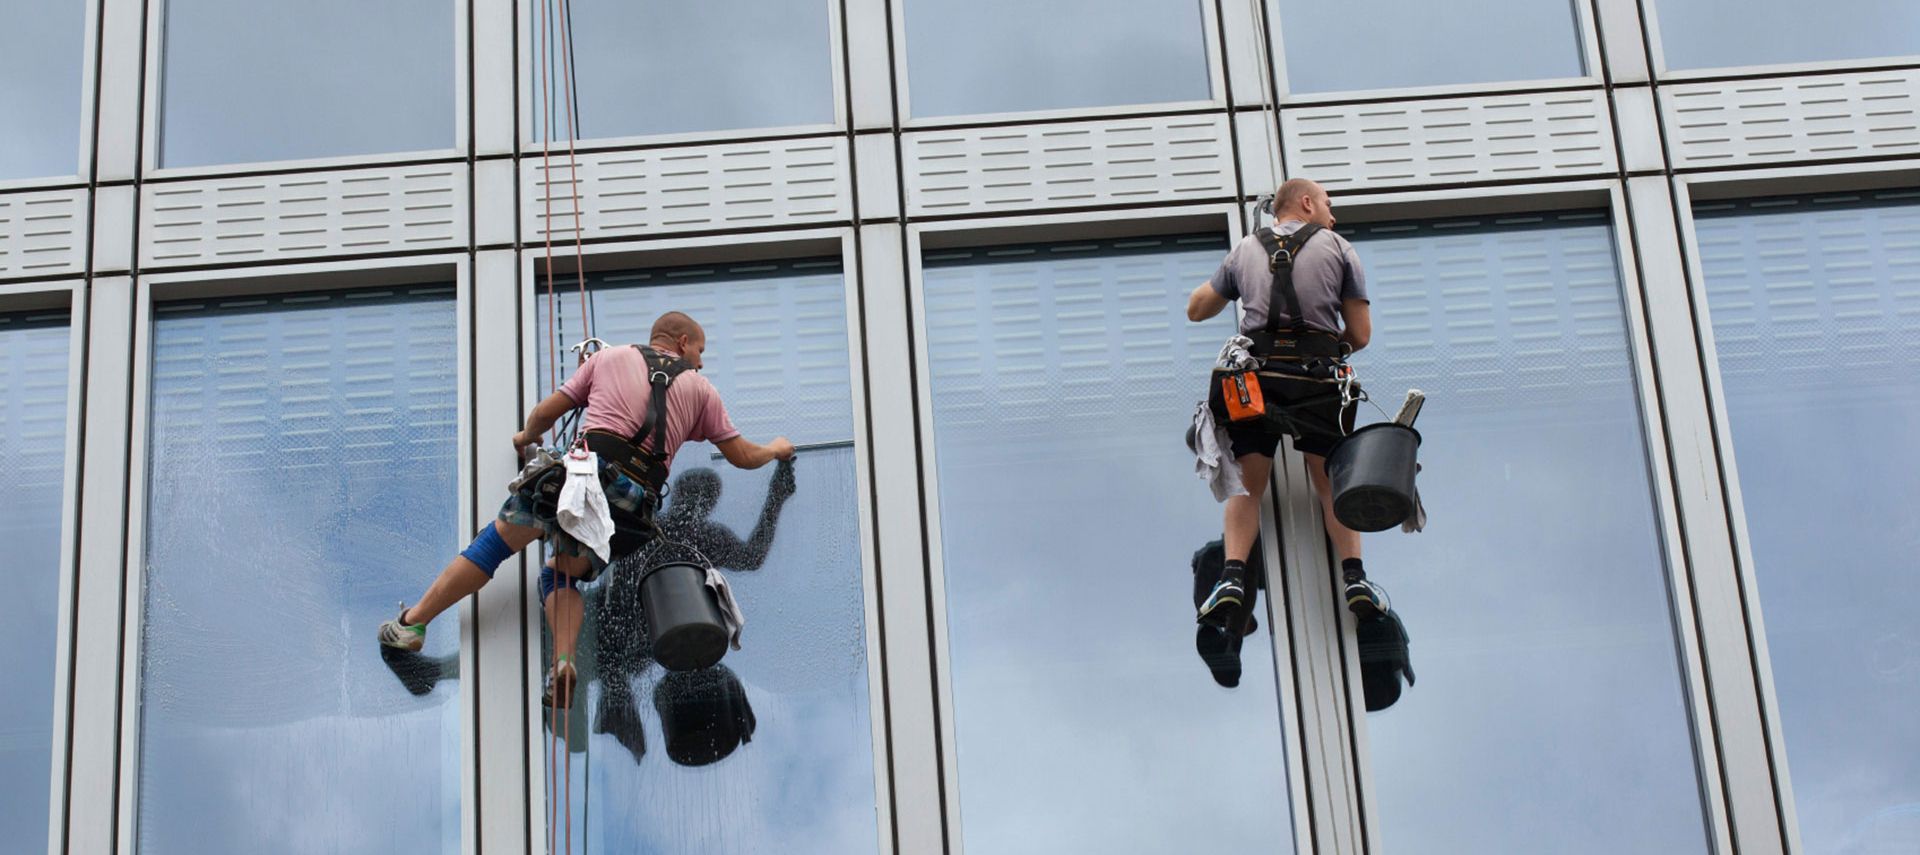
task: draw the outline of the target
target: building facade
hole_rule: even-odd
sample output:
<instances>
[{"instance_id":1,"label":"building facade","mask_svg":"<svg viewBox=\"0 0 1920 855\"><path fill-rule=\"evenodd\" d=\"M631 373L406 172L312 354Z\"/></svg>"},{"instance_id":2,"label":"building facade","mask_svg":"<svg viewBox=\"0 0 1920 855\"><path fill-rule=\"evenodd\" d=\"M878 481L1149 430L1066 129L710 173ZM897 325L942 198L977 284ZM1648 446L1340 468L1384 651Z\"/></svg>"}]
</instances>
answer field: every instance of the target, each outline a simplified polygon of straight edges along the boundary
<instances>
[{"instance_id":1,"label":"building facade","mask_svg":"<svg viewBox=\"0 0 1920 855\"><path fill-rule=\"evenodd\" d=\"M66 1L6 4L0 45L0 429L11 595L0 599L0 835L19 853L360 852L1093 853L1905 853L1920 849L1920 576L1913 573L1920 357L1920 7L1902 0L1729 4L1704 0L1330 4L1293 0L709 0ZM1369 271L1377 334L1355 366L1384 406L1421 387L1426 532L1368 535L1368 565L1408 624L1418 681L1388 710L1365 712L1356 649L1300 457L1281 460L1262 540L1268 587L1234 689L1217 685L1193 646L1190 563L1220 522L1179 441L1227 323L1187 324L1184 297L1256 221L1248 203L1296 175L1322 181ZM539 699L545 649L533 564L515 559L483 593L434 624L424 657L382 655L372 632L489 518L517 464L508 440L585 335L636 341L666 308L688 310L710 330L707 370L748 436L800 442L790 500L772 471L734 472L688 447L670 500L769 550L729 571L750 617L742 648L704 683L650 666L616 575L592 592L591 685L571 717L547 723Z\"/></svg>"}]
</instances>

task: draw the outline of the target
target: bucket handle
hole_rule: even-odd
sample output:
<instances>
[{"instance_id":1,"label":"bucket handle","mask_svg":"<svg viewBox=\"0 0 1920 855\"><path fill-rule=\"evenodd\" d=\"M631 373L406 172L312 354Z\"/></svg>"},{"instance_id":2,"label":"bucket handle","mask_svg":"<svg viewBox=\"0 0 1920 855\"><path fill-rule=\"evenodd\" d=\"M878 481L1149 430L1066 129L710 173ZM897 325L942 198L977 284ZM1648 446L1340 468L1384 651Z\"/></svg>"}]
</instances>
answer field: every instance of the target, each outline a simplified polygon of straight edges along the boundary
<instances>
[{"instance_id":1,"label":"bucket handle","mask_svg":"<svg viewBox=\"0 0 1920 855\"><path fill-rule=\"evenodd\" d=\"M662 544L666 544L682 548L692 553L696 556L704 569L711 571L716 569L710 559L700 550L695 546L672 539L663 535L657 537L644 548L639 555L643 559L651 558L653 552ZM646 561L640 562L644 565Z\"/></svg>"}]
</instances>

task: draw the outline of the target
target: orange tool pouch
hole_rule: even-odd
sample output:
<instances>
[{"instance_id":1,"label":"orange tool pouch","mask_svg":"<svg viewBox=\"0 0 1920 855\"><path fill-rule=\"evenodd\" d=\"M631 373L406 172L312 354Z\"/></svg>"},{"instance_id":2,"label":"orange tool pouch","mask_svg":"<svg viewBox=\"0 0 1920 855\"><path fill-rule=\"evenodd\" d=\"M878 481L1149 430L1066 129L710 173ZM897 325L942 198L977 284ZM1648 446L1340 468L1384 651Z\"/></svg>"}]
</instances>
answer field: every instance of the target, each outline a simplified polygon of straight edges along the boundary
<instances>
[{"instance_id":1,"label":"orange tool pouch","mask_svg":"<svg viewBox=\"0 0 1920 855\"><path fill-rule=\"evenodd\" d=\"M1215 372L1216 383L1215 412L1216 417L1224 416L1229 422L1242 422L1263 418L1266 413L1266 406L1258 375L1254 370L1231 372Z\"/></svg>"}]
</instances>

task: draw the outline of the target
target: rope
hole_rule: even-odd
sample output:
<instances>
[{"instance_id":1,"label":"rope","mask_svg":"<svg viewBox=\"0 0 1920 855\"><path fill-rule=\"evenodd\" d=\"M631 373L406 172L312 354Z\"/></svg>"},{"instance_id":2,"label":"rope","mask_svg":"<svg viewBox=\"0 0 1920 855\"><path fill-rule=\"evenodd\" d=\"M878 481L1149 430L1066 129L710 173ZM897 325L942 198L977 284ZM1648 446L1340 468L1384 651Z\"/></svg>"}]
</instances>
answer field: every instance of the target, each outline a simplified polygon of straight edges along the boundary
<instances>
[{"instance_id":1,"label":"rope","mask_svg":"<svg viewBox=\"0 0 1920 855\"><path fill-rule=\"evenodd\" d=\"M1276 185L1284 178L1280 149L1274 132L1277 121L1277 100L1272 78L1272 63L1266 46L1270 32L1263 0L1247 0L1256 26L1250 36L1260 66L1258 76L1263 97L1261 121L1272 173ZM1258 228L1257 214L1252 226Z\"/></svg>"},{"instance_id":2,"label":"rope","mask_svg":"<svg viewBox=\"0 0 1920 855\"><path fill-rule=\"evenodd\" d=\"M580 321L587 339L592 337L592 319L584 270L580 181L576 139L578 135L571 11L565 0L540 0L538 62L541 77L543 205L544 209L543 260L547 291L549 379L551 388L559 388L561 375L559 338L563 325L556 285L553 242L554 204L553 138L556 131L556 95L565 105L569 211L573 227L575 272L581 307ZM556 600L550 673L554 676L548 708L548 745L545 777L547 785L548 853L572 852L571 755L571 718L579 682L577 670L570 676L562 674L562 660L558 640L564 636L578 637L580 626L569 626ZM552 436L557 446L571 446L579 419L577 410L557 424ZM552 598L577 589L570 586L556 589ZM560 74L554 74L554 65L561 64Z\"/></svg>"},{"instance_id":3,"label":"rope","mask_svg":"<svg viewBox=\"0 0 1920 855\"><path fill-rule=\"evenodd\" d=\"M572 207L575 263L584 339L590 339L594 335L588 308L586 279L584 272L582 237L581 197L578 175L578 161L575 145L578 128L575 105L578 96L574 86L572 42L571 38L572 22L569 0L559 0L561 19L561 52L566 58L563 68L567 127L567 145Z\"/></svg>"}]
</instances>

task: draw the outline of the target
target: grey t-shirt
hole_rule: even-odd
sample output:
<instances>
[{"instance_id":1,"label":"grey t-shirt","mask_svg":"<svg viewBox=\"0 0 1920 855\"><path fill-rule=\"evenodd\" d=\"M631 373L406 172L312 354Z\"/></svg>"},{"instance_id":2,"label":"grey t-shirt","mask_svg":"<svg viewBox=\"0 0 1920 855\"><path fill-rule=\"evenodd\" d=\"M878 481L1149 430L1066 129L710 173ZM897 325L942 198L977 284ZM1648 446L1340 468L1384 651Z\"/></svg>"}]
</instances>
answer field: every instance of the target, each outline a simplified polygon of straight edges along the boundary
<instances>
[{"instance_id":1,"label":"grey t-shirt","mask_svg":"<svg viewBox=\"0 0 1920 855\"><path fill-rule=\"evenodd\" d=\"M1325 228L1308 240L1296 257L1293 266L1293 281L1307 326L1337 335L1342 329L1340 308L1347 299L1368 300L1364 272L1355 250L1346 239ZM1229 300L1240 300L1244 311L1240 326L1242 334L1265 328L1272 285L1267 256L1256 233L1248 234L1228 254L1210 280L1215 291ZM1276 226L1281 235L1291 234L1306 224L1289 220ZM1289 325L1294 319L1286 317L1282 308L1281 325Z\"/></svg>"}]
</instances>

